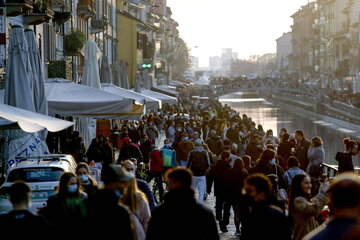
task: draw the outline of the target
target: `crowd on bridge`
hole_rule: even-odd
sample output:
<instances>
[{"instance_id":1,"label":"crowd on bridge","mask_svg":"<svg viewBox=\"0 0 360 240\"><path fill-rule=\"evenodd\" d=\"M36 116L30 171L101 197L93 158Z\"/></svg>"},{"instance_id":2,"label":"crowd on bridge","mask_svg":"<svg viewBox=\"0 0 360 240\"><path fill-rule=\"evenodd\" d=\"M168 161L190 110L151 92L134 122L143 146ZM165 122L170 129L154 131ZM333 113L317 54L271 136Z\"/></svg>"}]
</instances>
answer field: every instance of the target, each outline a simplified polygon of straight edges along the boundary
<instances>
[{"instance_id":1,"label":"crowd on bridge","mask_svg":"<svg viewBox=\"0 0 360 240\"><path fill-rule=\"evenodd\" d=\"M93 140L90 146L86 149L78 132L74 132L68 148L78 163L76 174L65 173L61 176L59 188L37 215L28 212L31 190L24 182L15 182L10 189L10 198L15 210L0 217L0 225L6 229L25 229L21 234L31 233L36 229L43 231L40 238L56 233L60 237L98 238L145 239L219 239L218 227L221 232L227 232L232 209L237 236L241 239L360 239L360 180L354 169L352 158L359 152L360 143L349 138L343 140L344 151L337 154L336 159L339 163L337 176L332 179L324 179L322 164L325 160L324 141L318 136L305 136L302 130L281 129L278 134L254 122L249 115L239 113L215 99L193 99L189 96L182 96L180 104L164 106L162 110L148 114L140 121L124 121L114 128L110 137L99 136ZM155 179L150 183L159 185L160 205L156 203L149 185L150 179ZM91 177L89 166L97 166L101 172L101 182L97 182ZM215 213L203 205L210 193L215 196Z\"/></svg>"}]
</instances>

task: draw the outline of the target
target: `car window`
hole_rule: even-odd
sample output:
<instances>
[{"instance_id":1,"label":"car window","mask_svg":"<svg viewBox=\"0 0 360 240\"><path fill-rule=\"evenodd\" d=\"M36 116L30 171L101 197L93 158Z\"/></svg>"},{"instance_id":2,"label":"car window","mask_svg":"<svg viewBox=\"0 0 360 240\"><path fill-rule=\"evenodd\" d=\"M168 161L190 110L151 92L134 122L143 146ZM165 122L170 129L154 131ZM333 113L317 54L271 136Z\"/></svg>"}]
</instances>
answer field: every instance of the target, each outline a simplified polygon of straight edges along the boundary
<instances>
[{"instance_id":1,"label":"car window","mask_svg":"<svg viewBox=\"0 0 360 240\"><path fill-rule=\"evenodd\" d=\"M35 167L31 168L21 168L12 170L9 174L7 181L9 182L13 182L17 180L21 180L27 182L42 182L55 181L59 181L59 180L61 176L64 172L64 170L60 168L53 168L49 167L45 168L38 168Z\"/></svg>"}]
</instances>

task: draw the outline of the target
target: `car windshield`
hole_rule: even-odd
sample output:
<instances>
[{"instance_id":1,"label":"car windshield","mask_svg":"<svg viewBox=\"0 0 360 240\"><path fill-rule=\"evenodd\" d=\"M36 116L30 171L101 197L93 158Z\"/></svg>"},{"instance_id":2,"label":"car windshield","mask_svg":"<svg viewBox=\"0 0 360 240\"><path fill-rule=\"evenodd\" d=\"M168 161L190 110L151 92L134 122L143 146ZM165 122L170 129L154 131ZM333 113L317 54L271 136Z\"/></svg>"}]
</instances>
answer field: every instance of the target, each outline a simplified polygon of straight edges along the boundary
<instances>
[{"instance_id":1,"label":"car windshield","mask_svg":"<svg viewBox=\"0 0 360 240\"><path fill-rule=\"evenodd\" d=\"M59 168L51 168L49 167L45 168L35 167L33 168L23 168L15 169L9 173L9 175L7 181L9 182L13 182L17 180L21 180L27 182L42 182L55 181L59 181L60 178L64 171L63 169Z\"/></svg>"}]
</instances>

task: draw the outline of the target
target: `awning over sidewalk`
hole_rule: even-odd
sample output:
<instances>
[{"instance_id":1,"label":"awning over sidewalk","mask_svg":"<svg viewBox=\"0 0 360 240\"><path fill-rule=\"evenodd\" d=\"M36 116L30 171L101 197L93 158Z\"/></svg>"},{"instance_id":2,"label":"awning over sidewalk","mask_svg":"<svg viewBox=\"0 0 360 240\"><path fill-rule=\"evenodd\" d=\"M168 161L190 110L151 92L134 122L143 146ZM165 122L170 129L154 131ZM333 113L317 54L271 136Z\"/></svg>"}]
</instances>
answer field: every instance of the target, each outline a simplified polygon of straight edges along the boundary
<instances>
[{"instance_id":1,"label":"awning over sidewalk","mask_svg":"<svg viewBox=\"0 0 360 240\"><path fill-rule=\"evenodd\" d=\"M54 79L48 79L45 83L45 88L48 105L49 114L58 114L62 116L75 116L82 117L86 116L96 118L111 118L135 120L139 120L144 113L144 106L135 104L133 100L122 97L117 95L80 84L76 84L70 81L63 79L56 78Z\"/></svg>"},{"instance_id":2,"label":"awning over sidewalk","mask_svg":"<svg viewBox=\"0 0 360 240\"><path fill-rule=\"evenodd\" d=\"M125 98L132 99L140 103L141 104L145 105L147 110L151 110L156 111L160 108L161 108L161 100L139 93L133 91L118 87L112 84L102 84L102 90L107 92L121 96Z\"/></svg>"},{"instance_id":3,"label":"awning over sidewalk","mask_svg":"<svg viewBox=\"0 0 360 240\"><path fill-rule=\"evenodd\" d=\"M164 105L165 104L176 104L178 102L177 98L173 97L172 97L168 95L153 91L142 88L141 90L141 94L145 95L149 97L155 98L161 100L162 104L163 107Z\"/></svg>"},{"instance_id":4,"label":"awning over sidewalk","mask_svg":"<svg viewBox=\"0 0 360 240\"><path fill-rule=\"evenodd\" d=\"M159 86L154 86L150 89L160 93L168 95L173 97L177 97L179 96L179 92L176 91L176 87L171 86L167 85L157 85Z\"/></svg>"},{"instance_id":5,"label":"awning over sidewalk","mask_svg":"<svg viewBox=\"0 0 360 240\"><path fill-rule=\"evenodd\" d=\"M60 131L75 124L72 122L66 121L56 118L52 117L42 114L29 111L15 107L0 103L0 129L15 129L20 128L24 131L29 133L36 132L46 129L51 132L55 132Z\"/></svg>"}]
</instances>

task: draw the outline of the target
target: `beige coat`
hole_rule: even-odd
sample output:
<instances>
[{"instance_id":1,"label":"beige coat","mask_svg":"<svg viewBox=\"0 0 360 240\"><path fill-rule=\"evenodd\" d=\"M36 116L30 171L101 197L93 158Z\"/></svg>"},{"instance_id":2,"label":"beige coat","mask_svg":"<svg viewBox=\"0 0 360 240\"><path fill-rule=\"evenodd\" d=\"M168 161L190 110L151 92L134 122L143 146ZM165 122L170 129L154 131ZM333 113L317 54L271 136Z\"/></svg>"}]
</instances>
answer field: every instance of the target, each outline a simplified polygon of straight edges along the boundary
<instances>
[{"instance_id":1,"label":"beige coat","mask_svg":"<svg viewBox=\"0 0 360 240\"><path fill-rule=\"evenodd\" d=\"M293 226L293 240L300 240L308 233L317 227L318 227L318 223L316 219L315 219L323 209L325 205L328 201L328 197L320 192L316 197L313 198L311 202L303 197L296 197L294 201L294 210L292 214Z\"/></svg>"}]
</instances>

